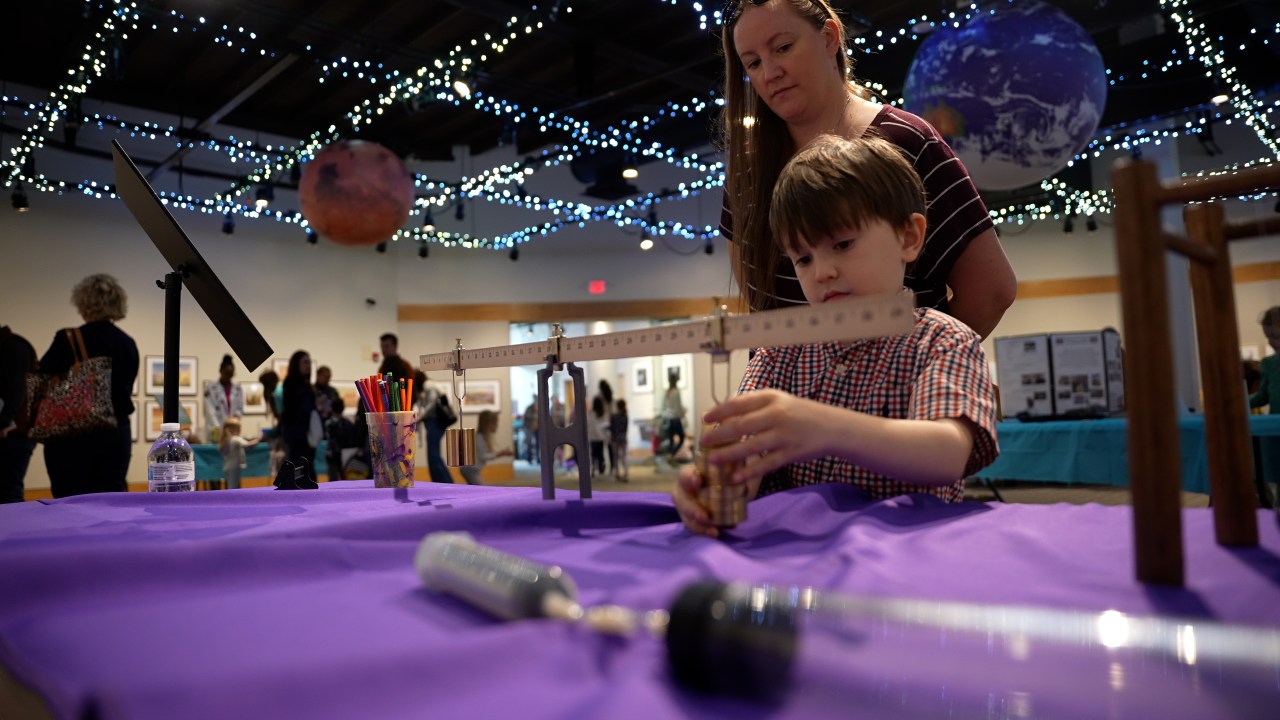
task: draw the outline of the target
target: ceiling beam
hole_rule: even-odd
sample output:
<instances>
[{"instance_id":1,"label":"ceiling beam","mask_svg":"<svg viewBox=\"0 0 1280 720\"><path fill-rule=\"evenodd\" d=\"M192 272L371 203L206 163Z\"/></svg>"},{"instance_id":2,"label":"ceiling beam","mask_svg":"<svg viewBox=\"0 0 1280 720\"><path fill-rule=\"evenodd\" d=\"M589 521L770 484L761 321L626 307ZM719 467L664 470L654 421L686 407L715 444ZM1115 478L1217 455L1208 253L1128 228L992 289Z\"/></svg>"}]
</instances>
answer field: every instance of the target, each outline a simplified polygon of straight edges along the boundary
<instances>
[{"instance_id":1,"label":"ceiling beam","mask_svg":"<svg viewBox=\"0 0 1280 720\"><path fill-rule=\"evenodd\" d=\"M194 126L193 132L197 134L204 132L255 94L297 60L298 56L291 53L282 58L254 81L221 107ZM192 150L194 145L189 143L179 148L147 174L146 178L150 183Z\"/></svg>"},{"instance_id":2,"label":"ceiling beam","mask_svg":"<svg viewBox=\"0 0 1280 720\"><path fill-rule=\"evenodd\" d=\"M626 63L639 72L647 74L663 74L666 79L685 88L701 92L707 89L706 78L695 74L678 70L674 71L667 65L647 55L615 44L602 39L596 39L599 53ZM462 10L493 20L506 23L513 15L514 11L511 5L497 0L442 0L446 3ZM567 28L555 23L547 23L541 31L558 41L572 42L574 38Z\"/></svg>"}]
</instances>

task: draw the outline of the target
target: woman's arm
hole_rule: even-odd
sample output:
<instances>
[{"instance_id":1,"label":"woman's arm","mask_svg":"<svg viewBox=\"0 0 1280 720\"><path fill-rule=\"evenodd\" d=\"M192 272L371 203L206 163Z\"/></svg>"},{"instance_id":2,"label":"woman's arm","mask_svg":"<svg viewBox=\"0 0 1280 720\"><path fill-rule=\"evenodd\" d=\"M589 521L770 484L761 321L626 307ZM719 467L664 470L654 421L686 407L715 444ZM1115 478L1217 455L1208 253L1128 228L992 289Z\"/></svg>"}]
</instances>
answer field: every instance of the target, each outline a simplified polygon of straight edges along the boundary
<instances>
[{"instance_id":1,"label":"woman's arm","mask_svg":"<svg viewBox=\"0 0 1280 720\"><path fill-rule=\"evenodd\" d=\"M985 339L995 328L1005 312L1015 299L1017 290L1016 277L994 229L989 229L972 240L955 262L947 279L947 285L951 288L953 295L949 303L949 314L965 323Z\"/></svg>"}]
</instances>

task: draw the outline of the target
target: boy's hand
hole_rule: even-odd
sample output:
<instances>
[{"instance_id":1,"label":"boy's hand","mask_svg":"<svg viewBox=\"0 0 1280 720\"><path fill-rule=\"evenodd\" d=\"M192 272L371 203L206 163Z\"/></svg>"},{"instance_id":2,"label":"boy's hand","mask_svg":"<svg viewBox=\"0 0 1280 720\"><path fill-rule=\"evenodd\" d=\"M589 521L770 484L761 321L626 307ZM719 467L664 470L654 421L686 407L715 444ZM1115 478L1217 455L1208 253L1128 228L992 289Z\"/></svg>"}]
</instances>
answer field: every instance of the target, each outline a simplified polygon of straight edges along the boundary
<instances>
[{"instance_id":1,"label":"boy's hand","mask_svg":"<svg viewBox=\"0 0 1280 720\"><path fill-rule=\"evenodd\" d=\"M676 486L673 492L674 504L686 528L691 532L714 538L718 537L719 529L709 523L709 512L698 499L699 491L703 484L703 478L694 466L686 465L679 468Z\"/></svg>"},{"instance_id":2,"label":"boy's hand","mask_svg":"<svg viewBox=\"0 0 1280 720\"><path fill-rule=\"evenodd\" d=\"M739 395L713 408L704 418L709 427L700 442L711 463L738 463L732 481L745 482L756 488L767 473L793 463L814 459L830 454L827 444L827 434L832 429L831 406L805 399L774 389L763 389Z\"/></svg>"}]
</instances>

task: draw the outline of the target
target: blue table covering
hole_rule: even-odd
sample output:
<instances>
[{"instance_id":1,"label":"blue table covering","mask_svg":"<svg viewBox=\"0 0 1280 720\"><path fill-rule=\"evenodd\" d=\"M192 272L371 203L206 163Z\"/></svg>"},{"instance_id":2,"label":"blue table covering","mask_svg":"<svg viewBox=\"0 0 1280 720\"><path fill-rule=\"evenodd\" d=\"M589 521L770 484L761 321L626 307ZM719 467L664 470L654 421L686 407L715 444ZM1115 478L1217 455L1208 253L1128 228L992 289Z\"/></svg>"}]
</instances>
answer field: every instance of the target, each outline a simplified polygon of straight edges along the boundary
<instances>
[{"instance_id":1,"label":"blue table covering","mask_svg":"<svg viewBox=\"0 0 1280 720\"><path fill-rule=\"evenodd\" d=\"M223 459L216 444L198 444L192 446L195 452L196 472L196 481L223 480ZM268 477L270 449L266 441L246 449L246 464L241 473L242 478ZM315 469L317 475L328 475L328 470L325 455L327 451L327 440L322 440L316 454Z\"/></svg>"},{"instance_id":2,"label":"blue table covering","mask_svg":"<svg viewBox=\"0 0 1280 720\"><path fill-rule=\"evenodd\" d=\"M1064 483L1128 486L1127 420L1123 418L1108 419L1059 421L1024 423L1016 421L1007 421L996 424L1001 456L994 463L977 474L980 478ZM1182 462L1184 491L1209 493L1208 460L1202 414L1179 419L1179 450ZM1262 449L1268 453L1278 442L1269 438L1280 436L1280 415L1249 415L1250 435L1263 438Z\"/></svg>"}]
</instances>

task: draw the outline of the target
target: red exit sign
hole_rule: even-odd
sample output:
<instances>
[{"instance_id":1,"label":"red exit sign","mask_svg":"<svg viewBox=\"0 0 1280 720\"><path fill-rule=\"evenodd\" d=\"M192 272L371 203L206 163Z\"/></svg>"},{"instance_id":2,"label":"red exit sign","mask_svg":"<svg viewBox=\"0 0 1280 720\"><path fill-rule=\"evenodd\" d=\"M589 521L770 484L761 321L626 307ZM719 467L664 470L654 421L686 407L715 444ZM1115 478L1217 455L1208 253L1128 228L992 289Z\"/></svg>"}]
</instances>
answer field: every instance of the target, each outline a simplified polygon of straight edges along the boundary
<instances>
[{"instance_id":1,"label":"red exit sign","mask_svg":"<svg viewBox=\"0 0 1280 720\"><path fill-rule=\"evenodd\" d=\"M603 280L591 280L588 284L588 288L589 294L596 295L600 295L606 293L606 282Z\"/></svg>"}]
</instances>

